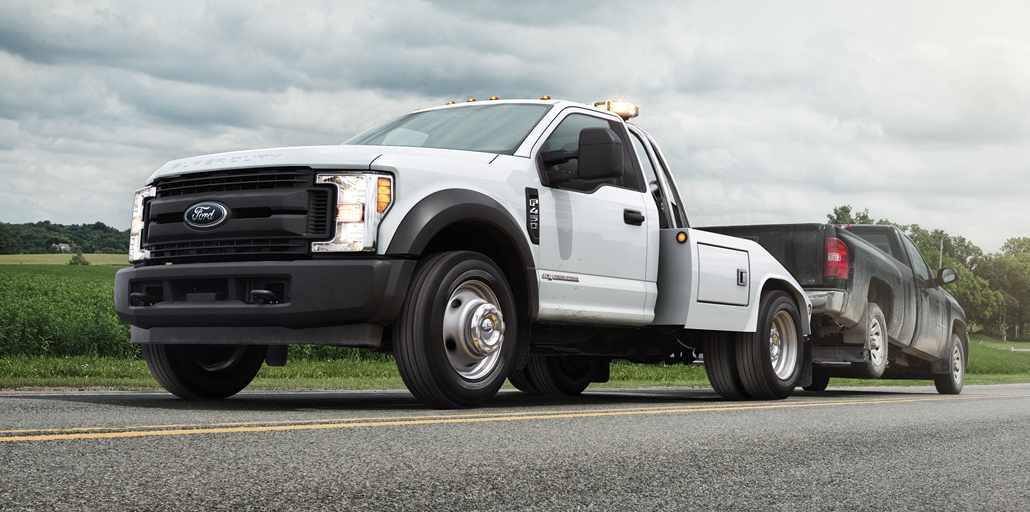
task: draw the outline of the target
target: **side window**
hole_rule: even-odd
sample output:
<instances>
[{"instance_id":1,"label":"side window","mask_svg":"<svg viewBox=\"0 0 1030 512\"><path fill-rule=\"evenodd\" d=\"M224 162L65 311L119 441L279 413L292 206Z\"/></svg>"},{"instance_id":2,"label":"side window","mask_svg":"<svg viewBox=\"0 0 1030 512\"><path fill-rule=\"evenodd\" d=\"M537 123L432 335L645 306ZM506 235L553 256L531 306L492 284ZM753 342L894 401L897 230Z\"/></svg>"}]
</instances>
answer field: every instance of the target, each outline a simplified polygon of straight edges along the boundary
<instances>
[{"instance_id":1,"label":"side window","mask_svg":"<svg viewBox=\"0 0 1030 512\"><path fill-rule=\"evenodd\" d=\"M642 143L637 136L631 135L631 140L640 165L647 183L650 183L657 180L657 176L654 168L651 163L650 159Z\"/></svg>"},{"instance_id":2,"label":"side window","mask_svg":"<svg viewBox=\"0 0 1030 512\"><path fill-rule=\"evenodd\" d=\"M652 182L656 185L650 192L653 199L659 212L659 228L664 229L669 228L671 224L670 220L666 211L665 201L661 191L661 187L656 183L658 180L656 171L644 146L644 142L633 132L630 137L641 168L643 172L645 181L650 188Z\"/></svg>"},{"instance_id":3,"label":"side window","mask_svg":"<svg viewBox=\"0 0 1030 512\"><path fill-rule=\"evenodd\" d=\"M931 272L929 268L918 249L907 237L902 237L903 243L904 243L909 254L913 270L917 276L925 281L930 282L931 280Z\"/></svg>"},{"instance_id":4,"label":"side window","mask_svg":"<svg viewBox=\"0 0 1030 512\"><path fill-rule=\"evenodd\" d=\"M631 164L631 154L626 144L626 129L618 123L597 117L582 114L571 114L565 118L544 142L541 151L565 150L567 151L578 150L580 132L585 128L609 128L622 138L624 145L625 172L622 177L614 179L601 181L593 181L573 180L563 183L558 187L582 191L591 191L602 185L606 184L624 188L639 189L636 177L636 166ZM551 166L544 171L556 170L573 171L578 170L578 159L572 159L565 163Z\"/></svg>"}]
</instances>

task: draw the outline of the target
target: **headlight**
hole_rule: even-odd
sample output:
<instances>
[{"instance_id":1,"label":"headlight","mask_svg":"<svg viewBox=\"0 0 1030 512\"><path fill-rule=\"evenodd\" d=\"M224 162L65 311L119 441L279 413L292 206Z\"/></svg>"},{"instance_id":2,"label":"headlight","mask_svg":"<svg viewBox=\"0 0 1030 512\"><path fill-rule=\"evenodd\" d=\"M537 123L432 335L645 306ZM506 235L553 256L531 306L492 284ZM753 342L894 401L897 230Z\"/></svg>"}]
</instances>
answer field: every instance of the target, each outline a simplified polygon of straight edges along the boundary
<instances>
[{"instance_id":1,"label":"headlight","mask_svg":"<svg viewBox=\"0 0 1030 512\"><path fill-rule=\"evenodd\" d=\"M141 238L144 226L144 212L145 202L147 198L154 197L156 193L156 188L151 186L143 188L135 192L130 233L129 256L129 262L136 263L143 261L148 256L146 251L142 250L141 246L142 242Z\"/></svg>"},{"instance_id":2,"label":"headlight","mask_svg":"<svg viewBox=\"0 0 1030 512\"><path fill-rule=\"evenodd\" d=\"M326 242L314 242L311 249L316 252L373 251L375 247L379 223L392 202L392 190L393 178L387 175L342 173L338 174L319 174L315 183L331 183L337 186L337 202L335 210L336 232L333 240Z\"/></svg>"}]
</instances>

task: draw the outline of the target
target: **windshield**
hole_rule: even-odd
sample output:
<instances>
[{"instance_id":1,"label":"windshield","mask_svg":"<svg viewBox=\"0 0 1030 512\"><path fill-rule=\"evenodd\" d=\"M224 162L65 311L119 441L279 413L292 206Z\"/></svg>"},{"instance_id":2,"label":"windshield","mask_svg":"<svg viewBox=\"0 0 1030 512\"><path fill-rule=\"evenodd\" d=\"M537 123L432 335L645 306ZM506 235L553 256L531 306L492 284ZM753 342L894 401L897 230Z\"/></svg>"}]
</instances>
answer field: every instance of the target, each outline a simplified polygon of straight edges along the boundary
<instances>
[{"instance_id":1,"label":"windshield","mask_svg":"<svg viewBox=\"0 0 1030 512\"><path fill-rule=\"evenodd\" d=\"M550 105L530 104L499 104L470 106L418 112L406 115L366 131L345 142L344 145L370 145L422 147L474 151L512 155L533 128L551 107Z\"/></svg>"}]
</instances>

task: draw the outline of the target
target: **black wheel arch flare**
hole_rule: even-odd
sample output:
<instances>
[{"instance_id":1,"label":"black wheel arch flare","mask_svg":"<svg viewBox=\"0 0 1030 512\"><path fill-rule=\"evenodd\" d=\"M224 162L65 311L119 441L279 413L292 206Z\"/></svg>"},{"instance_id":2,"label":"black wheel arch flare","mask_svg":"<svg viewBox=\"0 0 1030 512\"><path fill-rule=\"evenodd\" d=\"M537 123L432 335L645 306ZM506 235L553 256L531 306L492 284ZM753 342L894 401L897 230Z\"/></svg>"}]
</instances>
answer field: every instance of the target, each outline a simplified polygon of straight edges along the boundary
<instances>
[{"instance_id":1,"label":"black wheel arch flare","mask_svg":"<svg viewBox=\"0 0 1030 512\"><path fill-rule=\"evenodd\" d=\"M538 293L535 264L526 229L496 200L480 192L463 189L445 189L433 193L420 200L403 217L386 250L386 255L416 257L423 255L435 237L448 227L461 223L473 225L485 230L494 236L495 241L513 248L523 272L529 320L536 318L538 311ZM507 262L498 261L498 265L504 266ZM511 283L514 288L519 283Z\"/></svg>"}]
</instances>

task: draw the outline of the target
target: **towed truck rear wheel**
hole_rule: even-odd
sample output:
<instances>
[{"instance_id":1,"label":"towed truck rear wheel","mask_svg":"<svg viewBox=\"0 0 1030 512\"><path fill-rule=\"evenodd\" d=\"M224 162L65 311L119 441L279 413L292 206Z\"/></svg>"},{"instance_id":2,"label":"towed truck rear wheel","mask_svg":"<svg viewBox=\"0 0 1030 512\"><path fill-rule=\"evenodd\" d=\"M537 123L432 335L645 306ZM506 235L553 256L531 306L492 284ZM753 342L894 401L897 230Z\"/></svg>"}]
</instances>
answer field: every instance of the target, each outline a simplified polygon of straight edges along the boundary
<instances>
[{"instance_id":1,"label":"towed truck rear wheel","mask_svg":"<svg viewBox=\"0 0 1030 512\"><path fill-rule=\"evenodd\" d=\"M484 255L472 252L447 252L430 257L417 270L394 327L394 353L399 372L408 389L421 401L439 408L476 407L494 396L503 383L512 365L516 338L516 315L513 298L503 273Z\"/></svg>"},{"instance_id":2,"label":"towed truck rear wheel","mask_svg":"<svg viewBox=\"0 0 1030 512\"><path fill-rule=\"evenodd\" d=\"M798 381L803 359L802 343L798 328L800 321L797 307L789 295L782 291L774 291L763 295L760 304L757 330L753 333L736 333L737 366L743 388L752 399L782 399L790 396Z\"/></svg>"},{"instance_id":3,"label":"towed truck rear wheel","mask_svg":"<svg viewBox=\"0 0 1030 512\"><path fill-rule=\"evenodd\" d=\"M266 345L193 345L143 344L142 348L145 361L153 377L168 391L181 398L193 400L226 398L239 392L251 382L259 370L264 360L267 349Z\"/></svg>"},{"instance_id":4,"label":"towed truck rear wheel","mask_svg":"<svg viewBox=\"0 0 1030 512\"><path fill-rule=\"evenodd\" d=\"M881 310L877 304L868 304L866 313L863 320L865 329L865 339L861 340L868 355L868 359L863 362L852 362L851 366L855 377L862 379L878 379L882 377L888 364L888 342L885 319ZM849 330L845 335L846 337L853 331ZM845 343L849 342L845 338Z\"/></svg>"}]
</instances>

